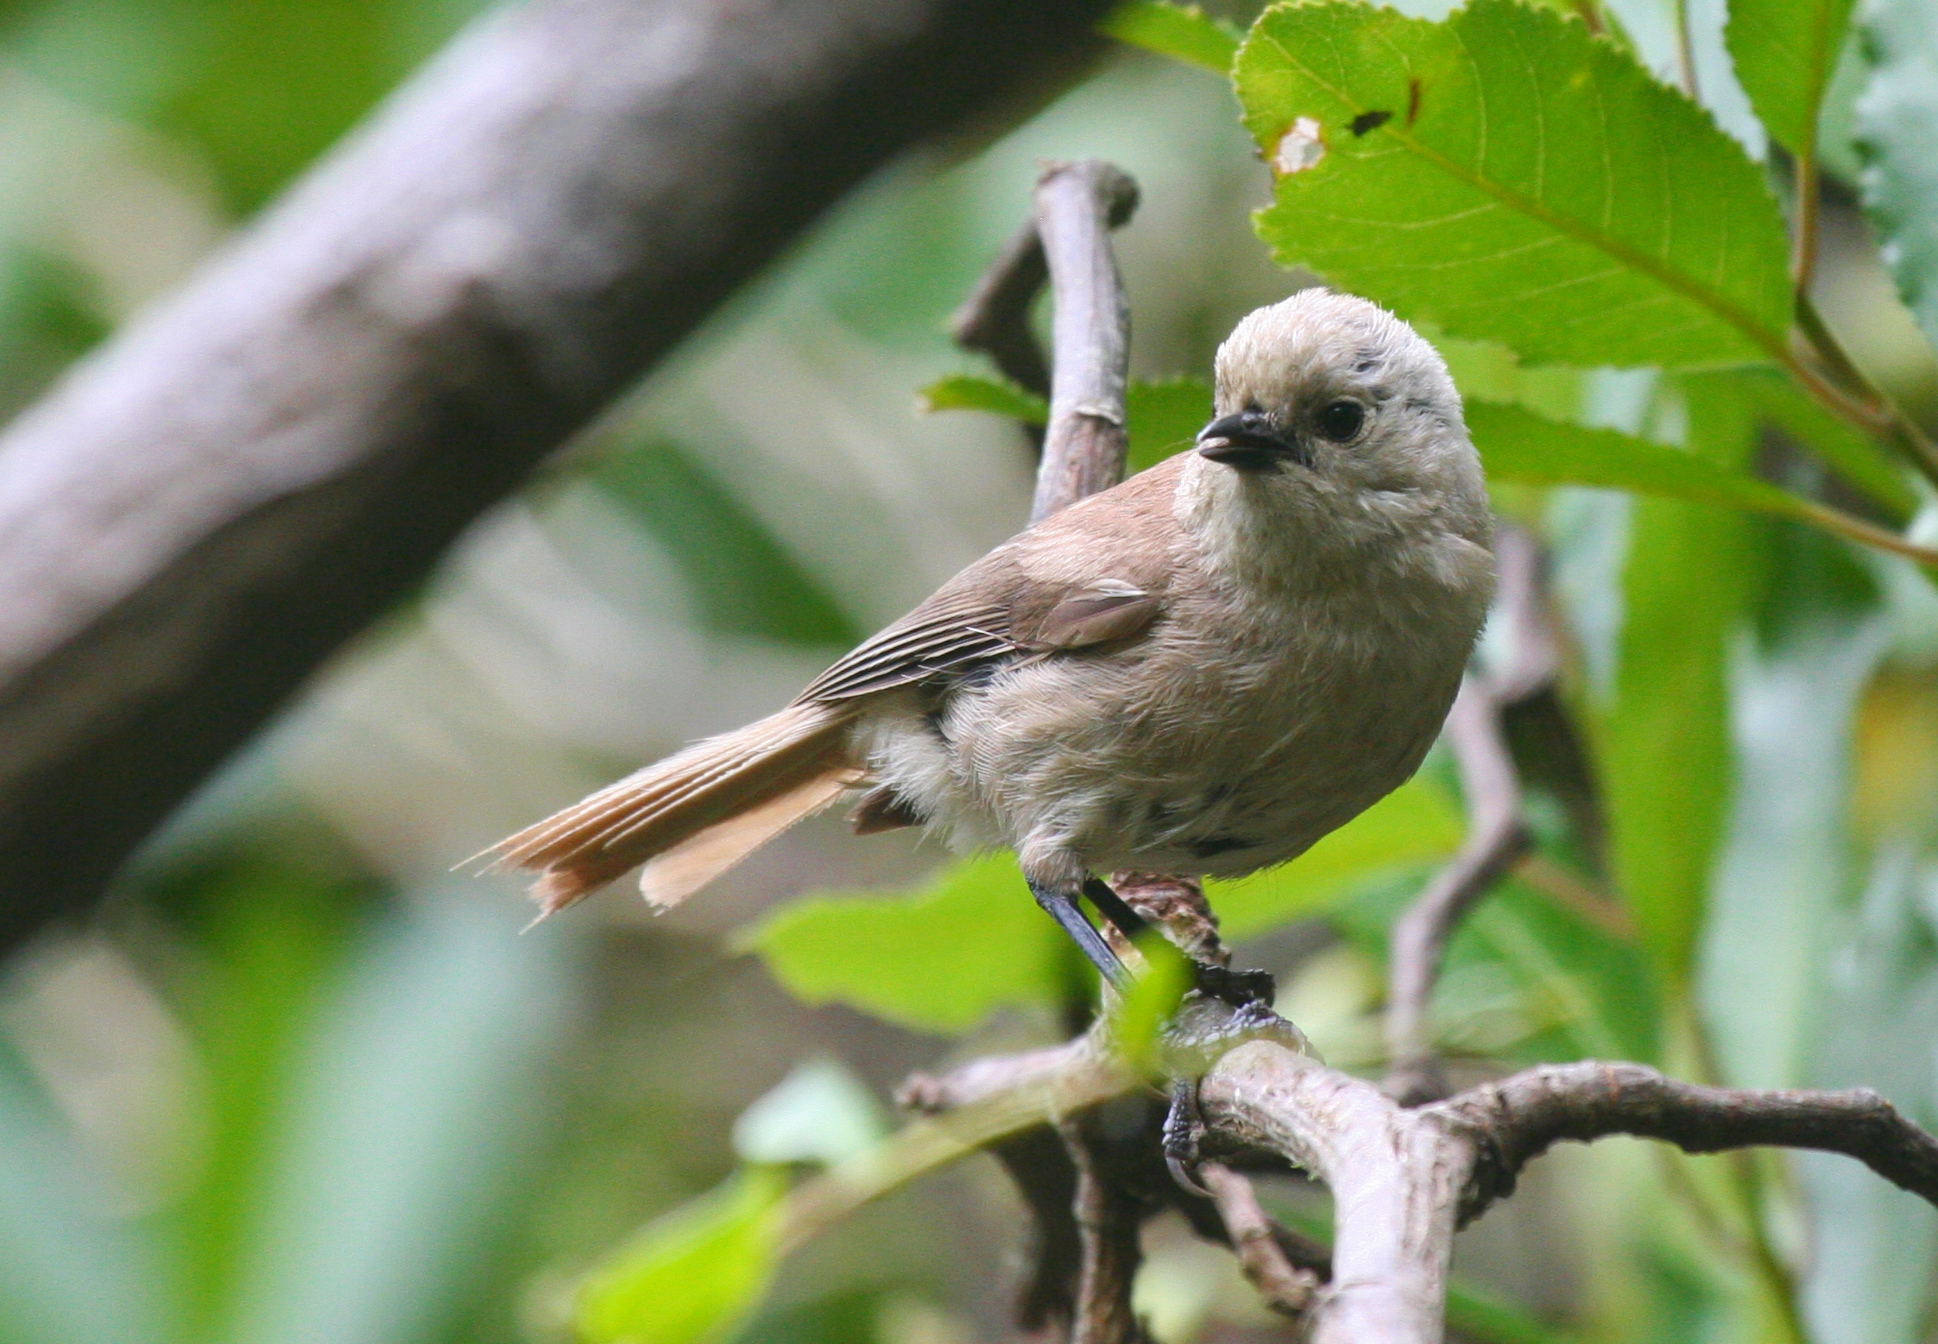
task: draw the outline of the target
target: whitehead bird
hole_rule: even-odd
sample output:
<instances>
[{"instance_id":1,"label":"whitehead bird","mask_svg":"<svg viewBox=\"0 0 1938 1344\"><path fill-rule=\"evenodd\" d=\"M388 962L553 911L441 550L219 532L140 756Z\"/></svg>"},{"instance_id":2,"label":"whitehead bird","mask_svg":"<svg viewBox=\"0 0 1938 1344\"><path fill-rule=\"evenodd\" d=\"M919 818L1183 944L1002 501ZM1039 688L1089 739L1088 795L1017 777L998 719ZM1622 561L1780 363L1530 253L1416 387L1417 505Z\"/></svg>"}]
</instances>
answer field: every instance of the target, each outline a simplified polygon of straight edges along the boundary
<instances>
[{"instance_id":1,"label":"whitehead bird","mask_svg":"<svg viewBox=\"0 0 1938 1344\"><path fill-rule=\"evenodd\" d=\"M1215 415L1189 451L1053 515L970 565L923 603L829 668L783 710L744 729L698 743L505 840L492 851L502 864L539 872L534 894L548 915L643 864L640 888L660 908L679 902L758 846L853 788L867 787L851 819L858 834L917 824L938 830L958 849L1014 848L1031 891L1108 978L1123 970L1078 903L1083 894L1121 926L1137 919L1096 875L1121 870L1231 878L1293 858L1398 786L1416 770L1448 713L1492 596L1491 514L1481 466L1465 429L1459 397L1439 354L1405 323L1362 299L1311 288L1245 317L1217 352Z\"/></svg>"}]
</instances>

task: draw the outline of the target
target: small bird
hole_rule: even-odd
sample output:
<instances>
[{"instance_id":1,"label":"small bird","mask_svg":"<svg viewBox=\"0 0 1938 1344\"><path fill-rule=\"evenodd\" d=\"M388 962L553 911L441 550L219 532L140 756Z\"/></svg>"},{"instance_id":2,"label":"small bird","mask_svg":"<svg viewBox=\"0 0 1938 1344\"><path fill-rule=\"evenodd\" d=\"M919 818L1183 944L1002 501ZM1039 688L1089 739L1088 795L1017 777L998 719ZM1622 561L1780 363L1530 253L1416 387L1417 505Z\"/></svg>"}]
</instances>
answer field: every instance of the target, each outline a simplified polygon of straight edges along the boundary
<instances>
[{"instance_id":1,"label":"small bird","mask_svg":"<svg viewBox=\"0 0 1938 1344\"><path fill-rule=\"evenodd\" d=\"M826 670L783 710L745 728L700 742L503 841L490 852L500 864L539 872L534 895L548 915L643 864L639 886L655 907L674 905L757 847L851 789L866 788L851 818L857 834L926 825L963 850L1013 848L1031 892L1107 978L1123 983L1123 967L1080 908L1082 894L1128 933L1139 920L1098 875L1120 870L1233 878L1293 858L1407 780L1438 736L1483 623L1494 587L1490 502L1456 389L1439 354L1403 321L1358 298L1312 288L1247 315L1217 351L1215 413L1194 448L1047 518L974 562L923 603Z\"/></svg>"}]
</instances>

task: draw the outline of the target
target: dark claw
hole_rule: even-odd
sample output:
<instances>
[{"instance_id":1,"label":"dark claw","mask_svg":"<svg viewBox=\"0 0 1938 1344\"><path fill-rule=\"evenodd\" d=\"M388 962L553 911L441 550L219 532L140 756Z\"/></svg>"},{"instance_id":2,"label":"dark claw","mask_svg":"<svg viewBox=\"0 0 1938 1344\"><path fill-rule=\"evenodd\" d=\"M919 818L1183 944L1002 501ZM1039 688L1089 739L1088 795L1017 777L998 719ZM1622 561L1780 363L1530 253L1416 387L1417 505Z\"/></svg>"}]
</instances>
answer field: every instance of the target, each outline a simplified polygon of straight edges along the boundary
<instances>
[{"instance_id":1,"label":"dark claw","mask_svg":"<svg viewBox=\"0 0 1938 1344\"><path fill-rule=\"evenodd\" d=\"M1176 1184L1189 1193L1210 1199L1211 1195L1197 1180L1194 1173L1200 1159L1199 1145L1204 1131L1202 1113L1198 1105L1196 1079L1177 1079L1172 1084L1170 1105L1162 1129L1162 1146L1167 1168Z\"/></svg>"}]
</instances>

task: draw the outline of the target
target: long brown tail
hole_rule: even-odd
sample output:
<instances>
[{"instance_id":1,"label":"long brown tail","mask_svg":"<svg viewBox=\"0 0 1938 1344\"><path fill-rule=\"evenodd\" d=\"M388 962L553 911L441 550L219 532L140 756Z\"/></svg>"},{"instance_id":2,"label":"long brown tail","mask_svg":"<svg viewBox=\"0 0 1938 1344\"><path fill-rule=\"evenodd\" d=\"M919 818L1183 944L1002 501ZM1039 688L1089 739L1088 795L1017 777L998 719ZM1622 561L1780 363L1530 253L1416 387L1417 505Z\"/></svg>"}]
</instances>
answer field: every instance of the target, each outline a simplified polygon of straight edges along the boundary
<instances>
[{"instance_id":1,"label":"long brown tail","mask_svg":"<svg viewBox=\"0 0 1938 1344\"><path fill-rule=\"evenodd\" d=\"M548 916L645 863L640 885L648 900L662 907L677 903L789 826L827 805L857 778L845 752L845 731L853 713L841 705L796 704L742 729L697 743L502 841L487 852L501 865L539 872L532 894Z\"/></svg>"}]
</instances>

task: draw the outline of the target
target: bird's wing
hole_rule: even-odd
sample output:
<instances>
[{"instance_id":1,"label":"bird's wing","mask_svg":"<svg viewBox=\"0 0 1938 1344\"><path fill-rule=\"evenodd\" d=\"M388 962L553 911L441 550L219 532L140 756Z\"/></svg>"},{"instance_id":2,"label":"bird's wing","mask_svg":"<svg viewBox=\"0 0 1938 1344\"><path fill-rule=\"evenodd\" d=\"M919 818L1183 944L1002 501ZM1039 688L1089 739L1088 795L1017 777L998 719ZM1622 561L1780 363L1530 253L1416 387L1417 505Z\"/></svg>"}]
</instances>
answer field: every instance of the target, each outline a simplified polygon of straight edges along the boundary
<instances>
[{"instance_id":1,"label":"bird's wing","mask_svg":"<svg viewBox=\"0 0 1938 1344\"><path fill-rule=\"evenodd\" d=\"M1125 580L1105 578L1060 598L1026 631L1019 631L1019 641L1028 648L1044 650L1071 650L1133 637L1150 625L1162 611L1162 598Z\"/></svg>"},{"instance_id":2,"label":"bird's wing","mask_svg":"<svg viewBox=\"0 0 1938 1344\"><path fill-rule=\"evenodd\" d=\"M1103 579L1079 586L1035 584L1018 578L1004 600L953 594L946 590L867 641L822 673L802 692L798 702L828 703L961 674L973 666L999 661L1021 653L1050 653L1074 650L1138 635L1159 615L1162 598L1125 580Z\"/></svg>"},{"instance_id":3,"label":"bird's wing","mask_svg":"<svg viewBox=\"0 0 1938 1344\"><path fill-rule=\"evenodd\" d=\"M1160 616L1172 566L1177 525L1171 516L1172 471L1167 463L1098 496L1082 501L1002 546L969 567L922 604L836 662L803 691L798 702L835 702L911 684L941 680L1023 653L1052 654L1133 638Z\"/></svg>"},{"instance_id":4,"label":"bird's wing","mask_svg":"<svg viewBox=\"0 0 1938 1344\"><path fill-rule=\"evenodd\" d=\"M1018 646L1010 636L1011 608L1007 602L945 589L856 648L816 678L798 697L804 703L842 700L931 679L1017 652Z\"/></svg>"}]
</instances>

